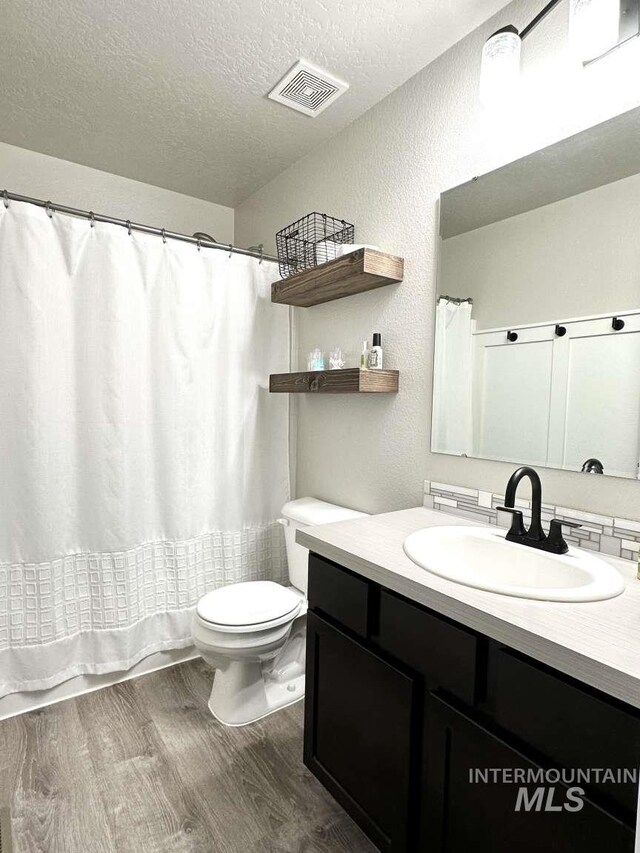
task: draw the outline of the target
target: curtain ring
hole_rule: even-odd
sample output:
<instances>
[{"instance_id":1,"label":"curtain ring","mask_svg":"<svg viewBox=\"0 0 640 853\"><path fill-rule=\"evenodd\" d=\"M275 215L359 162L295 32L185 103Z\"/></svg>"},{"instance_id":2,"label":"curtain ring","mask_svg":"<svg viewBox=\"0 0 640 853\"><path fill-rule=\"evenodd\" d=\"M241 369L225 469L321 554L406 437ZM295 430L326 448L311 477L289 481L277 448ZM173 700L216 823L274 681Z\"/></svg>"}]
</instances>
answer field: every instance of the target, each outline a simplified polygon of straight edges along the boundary
<instances>
[{"instance_id":1,"label":"curtain ring","mask_svg":"<svg viewBox=\"0 0 640 853\"><path fill-rule=\"evenodd\" d=\"M202 251L201 250L201 239L199 238L197 238L196 243L198 252Z\"/></svg>"},{"instance_id":2,"label":"curtain ring","mask_svg":"<svg viewBox=\"0 0 640 853\"><path fill-rule=\"evenodd\" d=\"M90 225L91 228L94 228L95 224L95 216L93 211L89 211L89 215Z\"/></svg>"},{"instance_id":3,"label":"curtain ring","mask_svg":"<svg viewBox=\"0 0 640 853\"><path fill-rule=\"evenodd\" d=\"M129 237L132 233L132 228L131 221L127 219L126 224Z\"/></svg>"},{"instance_id":4,"label":"curtain ring","mask_svg":"<svg viewBox=\"0 0 640 853\"><path fill-rule=\"evenodd\" d=\"M48 201L45 204L45 210L49 218L51 219L53 215L53 212L51 207L51 203L52 202Z\"/></svg>"},{"instance_id":5,"label":"curtain ring","mask_svg":"<svg viewBox=\"0 0 640 853\"><path fill-rule=\"evenodd\" d=\"M163 228L161 230L161 234L164 245L167 241L166 238L166 233L165 228Z\"/></svg>"},{"instance_id":6,"label":"curtain ring","mask_svg":"<svg viewBox=\"0 0 640 853\"><path fill-rule=\"evenodd\" d=\"M233 245L231 242L229 245L229 259L231 259L233 252Z\"/></svg>"},{"instance_id":7,"label":"curtain ring","mask_svg":"<svg viewBox=\"0 0 640 853\"><path fill-rule=\"evenodd\" d=\"M2 193L5 208L9 207L8 191L5 188Z\"/></svg>"},{"instance_id":8,"label":"curtain ring","mask_svg":"<svg viewBox=\"0 0 640 853\"><path fill-rule=\"evenodd\" d=\"M263 261L263 244L261 243L259 247L260 249L260 256L259 265L261 265Z\"/></svg>"}]
</instances>

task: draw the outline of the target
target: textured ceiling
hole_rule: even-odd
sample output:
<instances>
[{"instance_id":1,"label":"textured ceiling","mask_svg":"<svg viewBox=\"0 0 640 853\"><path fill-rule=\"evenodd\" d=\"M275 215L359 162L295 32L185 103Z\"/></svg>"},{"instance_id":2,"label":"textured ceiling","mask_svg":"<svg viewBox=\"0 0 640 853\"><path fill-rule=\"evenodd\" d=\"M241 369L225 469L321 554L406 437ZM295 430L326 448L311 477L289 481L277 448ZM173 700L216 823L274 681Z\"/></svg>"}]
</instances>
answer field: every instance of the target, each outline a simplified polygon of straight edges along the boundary
<instances>
[{"instance_id":1,"label":"textured ceiling","mask_svg":"<svg viewBox=\"0 0 640 853\"><path fill-rule=\"evenodd\" d=\"M225 0L1 0L0 5L0 140L232 207L349 123L505 4L501 0ZM309 118L267 99L265 95L300 55L351 83L348 92L316 119Z\"/></svg>"}]
</instances>

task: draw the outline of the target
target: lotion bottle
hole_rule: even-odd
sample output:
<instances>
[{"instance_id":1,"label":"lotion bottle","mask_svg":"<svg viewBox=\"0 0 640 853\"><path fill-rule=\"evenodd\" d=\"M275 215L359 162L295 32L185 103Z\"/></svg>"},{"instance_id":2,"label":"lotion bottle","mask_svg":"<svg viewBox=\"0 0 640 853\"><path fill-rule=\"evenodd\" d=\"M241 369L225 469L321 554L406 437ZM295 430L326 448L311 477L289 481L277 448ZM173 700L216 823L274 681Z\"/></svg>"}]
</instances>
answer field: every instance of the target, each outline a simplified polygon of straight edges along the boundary
<instances>
[{"instance_id":1,"label":"lotion bottle","mask_svg":"<svg viewBox=\"0 0 640 853\"><path fill-rule=\"evenodd\" d=\"M381 333L373 333L373 344L368 354L368 369L382 369L383 365L383 350L381 344Z\"/></svg>"}]
</instances>

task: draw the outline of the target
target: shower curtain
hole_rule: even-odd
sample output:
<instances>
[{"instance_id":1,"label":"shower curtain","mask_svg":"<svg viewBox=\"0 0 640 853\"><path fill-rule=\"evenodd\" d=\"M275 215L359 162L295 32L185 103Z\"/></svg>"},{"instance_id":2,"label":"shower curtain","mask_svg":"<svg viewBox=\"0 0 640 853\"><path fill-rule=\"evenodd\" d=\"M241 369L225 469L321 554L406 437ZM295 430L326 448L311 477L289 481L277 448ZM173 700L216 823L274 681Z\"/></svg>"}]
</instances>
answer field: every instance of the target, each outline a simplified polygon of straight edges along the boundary
<instances>
[{"instance_id":1,"label":"shower curtain","mask_svg":"<svg viewBox=\"0 0 640 853\"><path fill-rule=\"evenodd\" d=\"M472 399L473 367L472 306L471 302L454 302L444 298L439 298L436 309L432 434L432 448L434 452L458 455L471 455L473 448L473 422Z\"/></svg>"},{"instance_id":2,"label":"shower curtain","mask_svg":"<svg viewBox=\"0 0 640 853\"><path fill-rule=\"evenodd\" d=\"M46 689L75 675L125 670L152 652L190 645L190 614L199 597L219 585L244 580L287 577L282 528L275 521L289 496L287 396L268 394L268 373L288 370L288 308L270 303L270 282L278 276L275 264L135 232L67 216L15 201L0 207L0 697L15 691Z\"/></svg>"}]
</instances>

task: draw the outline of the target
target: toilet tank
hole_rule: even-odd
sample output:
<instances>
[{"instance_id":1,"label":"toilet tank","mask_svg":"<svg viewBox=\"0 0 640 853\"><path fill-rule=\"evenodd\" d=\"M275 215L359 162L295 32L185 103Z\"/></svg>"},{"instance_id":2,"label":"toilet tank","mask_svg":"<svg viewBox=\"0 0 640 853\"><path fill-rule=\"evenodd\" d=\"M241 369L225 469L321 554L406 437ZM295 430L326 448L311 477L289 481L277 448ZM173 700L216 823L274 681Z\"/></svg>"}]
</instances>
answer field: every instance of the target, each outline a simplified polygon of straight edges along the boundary
<instances>
[{"instance_id":1,"label":"toilet tank","mask_svg":"<svg viewBox=\"0 0 640 853\"><path fill-rule=\"evenodd\" d=\"M308 549L295 542L296 529L362 517L368 514L323 501L312 497L305 497L287 502L282 509L282 517L279 521L285 526L285 534L289 579L292 586L307 594L308 568Z\"/></svg>"}]
</instances>

